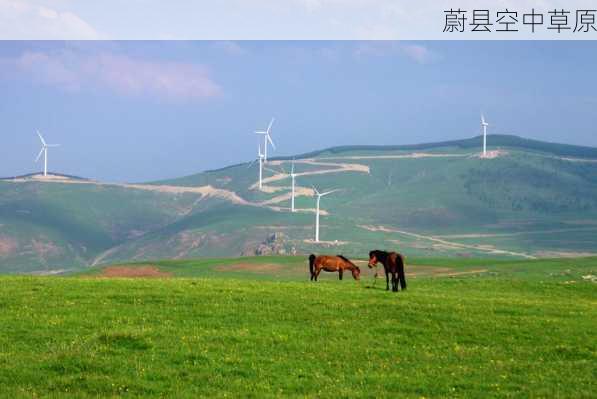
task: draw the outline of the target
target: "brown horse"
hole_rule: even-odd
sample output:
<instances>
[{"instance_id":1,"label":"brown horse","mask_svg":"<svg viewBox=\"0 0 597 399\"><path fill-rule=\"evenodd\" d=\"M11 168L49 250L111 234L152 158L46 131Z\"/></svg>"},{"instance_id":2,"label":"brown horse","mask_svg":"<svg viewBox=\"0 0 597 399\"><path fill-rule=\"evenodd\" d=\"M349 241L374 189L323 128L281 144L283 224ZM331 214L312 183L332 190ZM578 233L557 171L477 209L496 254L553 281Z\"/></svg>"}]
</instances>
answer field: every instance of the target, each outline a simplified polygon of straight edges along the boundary
<instances>
[{"instance_id":1,"label":"brown horse","mask_svg":"<svg viewBox=\"0 0 597 399\"><path fill-rule=\"evenodd\" d=\"M392 279L392 291L397 292L399 282L402 290L406 290L406 282L404 270L405 262L404 256L395 252L389 252L377 250L374 250L369 253L369 258L368 267L372 268L376 266L378 262L383 264L386 277L386 290L389 290L389 276L391 273ZM375 276L377 278L377 272Z\"/></svg>"},{"instance_id":2,"label":"brown horse","mask_svg":"<svg viewBox=\"0 0 597 399\"><path fill-rule=\"evenodd\" d=\"M312 253L309 257L309 262L311 278L311 281L317 281L319 275L322 270L329 272L339 272L339 280L342 280L344 270L350 270L354 279L359 281L360 277L360 268L358 267L345 257L341 255L333 256L317 256Z\"/></svg>"}]
</instances>

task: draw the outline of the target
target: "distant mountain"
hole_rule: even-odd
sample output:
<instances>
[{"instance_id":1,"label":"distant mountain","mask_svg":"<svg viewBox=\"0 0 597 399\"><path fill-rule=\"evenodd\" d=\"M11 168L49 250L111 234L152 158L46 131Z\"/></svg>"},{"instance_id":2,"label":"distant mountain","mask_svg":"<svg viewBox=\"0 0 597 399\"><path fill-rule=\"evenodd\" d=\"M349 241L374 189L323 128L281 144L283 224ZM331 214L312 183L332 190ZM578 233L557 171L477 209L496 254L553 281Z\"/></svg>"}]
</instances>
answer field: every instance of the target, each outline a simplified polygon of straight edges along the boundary
<instances>
[{"instance_id":1,"label":"distant mountain","mask_svg":"<svg viewBox=\"0 0 597 399\"><path fill-rule=\"evenodd\" d=\"M3 180L32 180L44 178L43 172L36 172L23 175L8 177L0 177L0 181ZM66 174L54 173L48 172L48 176L51 178L65 179L76 180L90 180L85 178Z\"/></svg>"},{"instance_id":2,"label":"distant mountain","mask_svg":"<svg viewBox=\"0 0 597 399\"><path fill-rule=\"evenodd\" d=\"M302 154L292 157L279 157L271 159L282 159L305 158L316 157L328 153L335 154L354 151L418 151L442 148L478 149L483 136L478 136L472 138L439 142L405 145L368 145L338 146ZM593 159L597 159L597 148L564 144L545 142L531 139L527 139L513 135L488 135L492 146L499 147L508 147L540 152L566 157L575 157Z\"/></svg>"},{"instance_id":3,"label":"distant mountain","mask_svg":"<svg viewBox=\"0 0 597 399\"><path fill-rule=\"evenodd\" d=\"M290 157L271 159L264 171L265 183L263 193L256 189L257 165L241 164L171 180L139 184L106 184L69 176L41 179L37 176L21 176L0 181L0 272L54 272L119 261L274 253L342 253L353 256L365 256L369 248L397 248L408 255L439 256L489 256L522 257L578 255L597 253L597 148L549 143L512 136L490 135L488 158L479 158L480 138L404 146L342 146ZM313 244L314 201L311 196L313 185L325 189L338 188L342 190L322 199L321 238L326 242ZM296 159L298 213L289 213L290 182L287 176L292 158Z\"/></svg>"}]
</instances>

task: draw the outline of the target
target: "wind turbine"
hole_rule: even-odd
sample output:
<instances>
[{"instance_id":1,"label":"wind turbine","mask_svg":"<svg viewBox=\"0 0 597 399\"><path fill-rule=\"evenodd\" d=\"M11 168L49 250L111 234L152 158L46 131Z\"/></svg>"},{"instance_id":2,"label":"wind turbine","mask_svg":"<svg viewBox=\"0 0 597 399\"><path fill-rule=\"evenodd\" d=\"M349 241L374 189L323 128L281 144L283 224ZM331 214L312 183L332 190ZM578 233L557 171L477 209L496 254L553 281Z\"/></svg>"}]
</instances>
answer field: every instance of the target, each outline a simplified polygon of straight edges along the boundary
<instances>
[{"instance_id":1,"label":"wind turbine","mask_svg":"<svg viewBox=\"0 0 597 399\"><path fill-rule=\"evenodd\" d=\"M257 131L254 133L264 135L264 162L267 162L267 155L268 141L272 146L275 151L276 148L271 138L271 129L273 124L275 120L276 119L272 118L268 126L267 130L263 131Z\"/></svg>"},{"instance_id":2,"label":"wind turbine","mask_svg":"<svg viewBox=\"0 0 597 399\"><path fill-rule=\"evenodd\" d=\"M292 189L291 198L291 212L295 212L295 181L296 175L294 172L294 159L292 162L290 177L291 175L291 185Z\"/></svg>"},{"instance_id":3,"label":"wind turbine","mask_svg":"<svg viewBox=\"0 0 597 399\"><path fill-rule=\"evenodd\" d=\"M249 166L249 169L255 162L259 162L259 189L262 190L262 183L264 155L261 151L261 147L259 143L258 146L258 157L254 160L253 160Z\"/></svg>"},{"instance_id":4,"label":"wind turbine","mask_svg":"<svg viewBox=\"0 0 597 399\"><path fill-rule=\"evenodd\" d=\"M44 177L48 176L47 175L48 155L48 148L51 147L57 147L60 145L58 144L47 144L40 132L37 129L37 133L41 141L42 145L42 147L35 161L36 162L38 161L42 154L43 152L44 156Z\"/></svg>"},{"instance_id":5,"label":"wind turbine","mask_svg":"<svg viewBox=\"0 0 597 399\"><path fill-rule=\"evenodd\" d=\"M486 153L487 135L487 126L489 126L488 122L487 124L486 122L483 114L481 114L481 125L483 132L483 157L486 157Z\"/></svg>"},{"instance_id":6,"label":"wind turbine","mask_svg":"<svg viewBox=\"0 0 597 399\"><path fill-rule=\"evenodd\" d=\"M319 229L320 209L320 202L321 198L334 192L338 191L337 189L321 193L314 187L313 188L317 196L316 205L316 216L315 237L315 242L319 244Z\"/></svg>"}]
</instances>

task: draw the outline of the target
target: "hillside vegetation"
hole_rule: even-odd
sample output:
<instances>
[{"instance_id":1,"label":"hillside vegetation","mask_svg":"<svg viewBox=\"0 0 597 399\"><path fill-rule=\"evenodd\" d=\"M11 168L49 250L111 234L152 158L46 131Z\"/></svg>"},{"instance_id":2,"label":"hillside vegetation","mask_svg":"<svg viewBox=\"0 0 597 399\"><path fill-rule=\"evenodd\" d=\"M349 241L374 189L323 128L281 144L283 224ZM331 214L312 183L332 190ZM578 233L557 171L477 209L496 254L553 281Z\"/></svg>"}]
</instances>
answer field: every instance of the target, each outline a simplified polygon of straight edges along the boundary
<instances>
[{"instance_id":1,"label":"hillside vegetation","mask_svg":"<svg viewBox=\"0 0 597 399\"><path fill-rule=\"evenodd\" d=\"M264 192L256 189L257 167L244 164L176 179L145 184L113 185L78 179L45 181L27 178L0 181L0 273L29 272L54 273L63 270L77 270L89 265L134 260L322 252L343 253L352 256L363 256L373 248L397 249L411 256L432 256L528 258L589 255L597 253L597 149L534 141L511 136L490 136L490 157L484 160L478 156L480 138L409 146L345 146L296 156L298 213L289 213L290 199L290 158L273 159L266 166ZM340 191L322 199L321 244L313 243L314 205L312 186Z\"/></svg>"}]
</instances>

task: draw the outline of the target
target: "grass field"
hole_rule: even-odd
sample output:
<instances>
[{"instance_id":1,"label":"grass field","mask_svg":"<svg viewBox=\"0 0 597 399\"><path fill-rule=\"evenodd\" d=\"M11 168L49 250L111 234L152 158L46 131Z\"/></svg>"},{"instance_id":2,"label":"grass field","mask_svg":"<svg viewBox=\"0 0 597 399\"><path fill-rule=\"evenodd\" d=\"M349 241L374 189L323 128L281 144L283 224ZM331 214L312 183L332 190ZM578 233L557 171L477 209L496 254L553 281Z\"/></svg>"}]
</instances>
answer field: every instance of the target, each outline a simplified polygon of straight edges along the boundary
<instances>
[{"instance_id":1,"label":"grass field","mask_svg":"<svg viewBox=\"0 0 597 399\"><path fill-rule=\"evenodd\" d=\"M134 396L173 397L259 397L284 396L333 397L594 397L596 389L597 351L594 332L597 325L597 286L586 277L597 274L597 258L534 261L427 259L413 259L407 292L387 293L379 282L374 289L368 274L360 284L350 279L339 282L331 274L317 284L306 282L304 258L270 258L153 262L152 266L175 277L151 279L97 278L97 273L70 277L0 277L0 397L89 397ZM269 267L250 268L250 264Z\"/></svg>"}]
</instances>

